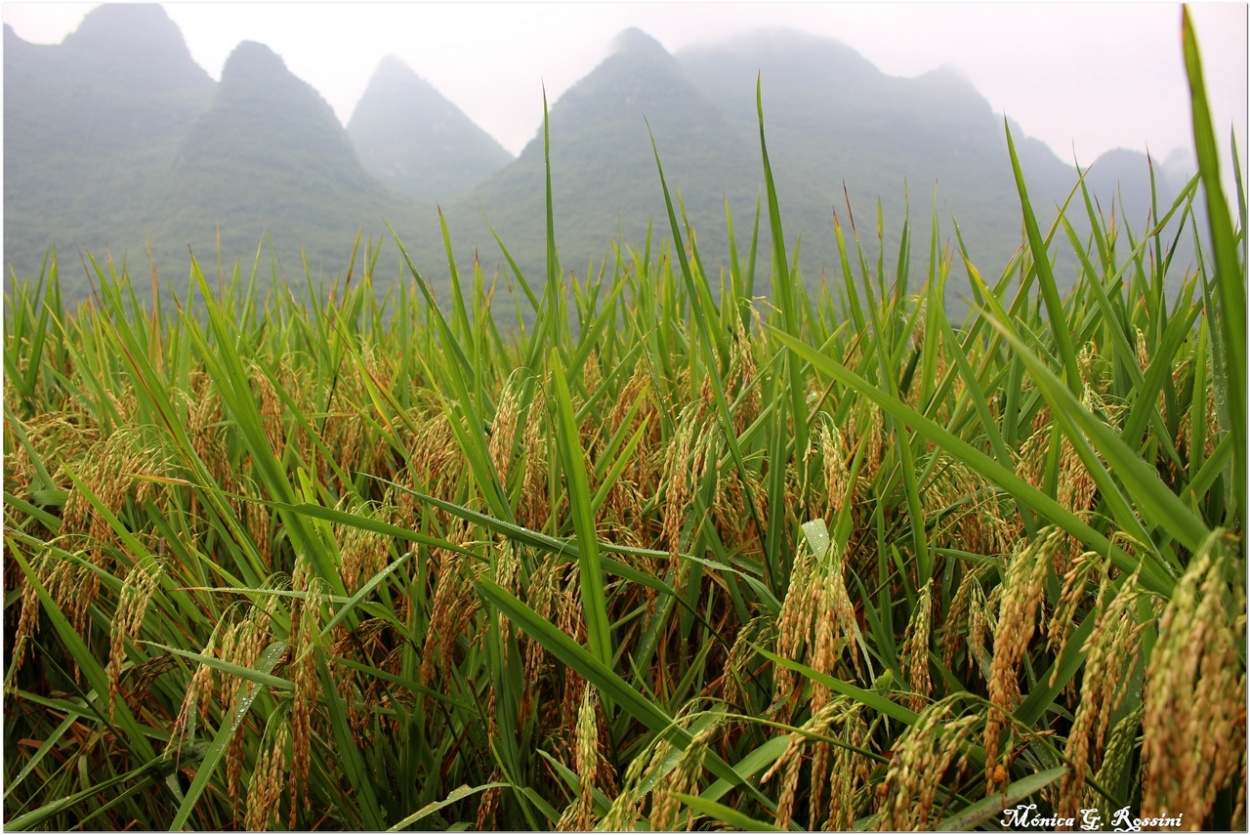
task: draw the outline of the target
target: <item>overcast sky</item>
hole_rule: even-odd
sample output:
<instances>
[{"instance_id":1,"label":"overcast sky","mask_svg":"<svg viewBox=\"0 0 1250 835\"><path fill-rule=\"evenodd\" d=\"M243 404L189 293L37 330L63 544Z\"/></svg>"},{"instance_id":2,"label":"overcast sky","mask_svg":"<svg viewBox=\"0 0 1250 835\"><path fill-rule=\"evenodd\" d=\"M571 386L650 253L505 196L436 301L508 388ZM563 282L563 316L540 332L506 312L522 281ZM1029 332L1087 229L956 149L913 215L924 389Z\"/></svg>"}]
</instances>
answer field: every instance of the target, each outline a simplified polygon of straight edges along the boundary
<instances>
[{"instance_id":1,"label":"overcast sky","mask_svg":"<svg viewBox=\"0 0 1250 835\"><path fill-rule=\"evenodd\" d=\"M164 3L181 29L194 59L216 79L230 51L242 40L262 41L283 57L289 70L319 90L345 124L381 57L394 53L515 154L541 125L541 88L554 100L606 56L611 38L626 26L640 26L671 51L758 28L782 26L842 40L890 75L913 77L947 63L958 69L987 97L995 111L1009 114L1027 133L1048 143L1062 159L1086 164L1111 147L1148 148L1158 156L1191 143L1187 91L1181 58L1179 5L1159 3L663 3ZM1205 3L1192 7L1222 144L1235 124L1241 149L1246 150L1247 52L1247 4ZM57 44L95 4L3 3L3 18L24 40Z\"/></svg>"}]
</instances>

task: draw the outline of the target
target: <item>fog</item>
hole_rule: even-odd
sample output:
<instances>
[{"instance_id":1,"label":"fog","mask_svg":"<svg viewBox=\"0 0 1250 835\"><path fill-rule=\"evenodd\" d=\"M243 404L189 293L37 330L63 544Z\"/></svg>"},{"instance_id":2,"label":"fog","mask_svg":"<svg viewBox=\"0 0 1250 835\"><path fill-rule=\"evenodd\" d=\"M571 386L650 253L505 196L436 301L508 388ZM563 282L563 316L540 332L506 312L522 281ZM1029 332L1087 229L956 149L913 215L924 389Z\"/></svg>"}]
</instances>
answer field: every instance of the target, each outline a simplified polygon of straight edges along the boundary
<instances>
[{"instance_id":1,"label":"fog","mask_svg":"<svg viewBox=\"0 0 1250 835\"><path fill-rule=\"evenodd\" d=\"M948 64L963 73L999 111L1019 122L1027 134L1045 141L1062 159L1089 162L1110 148L1148 149L1160 156L1191 143L1187 92L1180 52L1180 6L1170 4L858 3L424 3L420 4L168 3L164 7L182 30L194 59L216 79L233 46L243 39L262 41L282 56L292 72L316 87L345 125L379 60L393 53L436 87L514 154L519 152L541 124L542 89L552 101L605 57L614 34L636 25L656 38L670 51L764 27L785 27L844 41L888 74L911 77ZM1247 84L1246 4L1208 4L1193 6L1216 121L1223 143L1232 127L1245 140ZM25 40L57 44L95 4L4 3L3 18Z\"/></svg>"}]
</instances>

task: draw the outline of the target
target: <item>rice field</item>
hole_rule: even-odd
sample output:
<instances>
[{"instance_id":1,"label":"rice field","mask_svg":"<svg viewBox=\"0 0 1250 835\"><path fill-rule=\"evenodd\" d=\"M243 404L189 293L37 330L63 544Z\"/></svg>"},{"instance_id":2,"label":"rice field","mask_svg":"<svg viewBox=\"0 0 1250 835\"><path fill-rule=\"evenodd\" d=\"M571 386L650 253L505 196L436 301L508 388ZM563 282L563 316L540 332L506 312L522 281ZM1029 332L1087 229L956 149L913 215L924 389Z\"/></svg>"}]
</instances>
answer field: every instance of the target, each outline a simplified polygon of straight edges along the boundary
<instances>
[{"instance_id":1,"label":"rice field","mask_svg":"<svg viewBox=\"0 0 1250 835\"><path fill-rule=\"evenodd\" d=\"M818 282L796 275L793 246L773 246L768 271L754 271L761 228L787 242L761 129L764 198L751 219L750 252L717 254L729 266L709 272L656 153L673 245L621 245L581 277L560 268L549 186L546 276L460 274L446 227L450 292L440 300L416 263L392 290L375 289L373 242L353 248L347 272L329 285L287 286L266 279L264 255L226 275L191 260L189 291L176 295L151 274L152 303L138 302L129 272L93 259L97 297L72 311L60 302L56 260L6 295L4 342L4 820L6 829L753 829L969 829L1143 822L1147 828L1246 828L1246 470L1245 191L1226 201L1192 31L1184 29L1201 172L1173 205L1157 205L1149 228L1134 229L1078 186L1054 226L1039 226L1018 165L1023 245L999 275L983 275L938 223L904 224L900 250L870 257L883 233L844 209L834 219L842 270ZM973 311L954 322L944 300L958 291ZM1196 243L1196 263L1172 260L1178 240ZM1076 255L1076 275L1055 275L1058 252Z\"/></svg>"}]
</instances>

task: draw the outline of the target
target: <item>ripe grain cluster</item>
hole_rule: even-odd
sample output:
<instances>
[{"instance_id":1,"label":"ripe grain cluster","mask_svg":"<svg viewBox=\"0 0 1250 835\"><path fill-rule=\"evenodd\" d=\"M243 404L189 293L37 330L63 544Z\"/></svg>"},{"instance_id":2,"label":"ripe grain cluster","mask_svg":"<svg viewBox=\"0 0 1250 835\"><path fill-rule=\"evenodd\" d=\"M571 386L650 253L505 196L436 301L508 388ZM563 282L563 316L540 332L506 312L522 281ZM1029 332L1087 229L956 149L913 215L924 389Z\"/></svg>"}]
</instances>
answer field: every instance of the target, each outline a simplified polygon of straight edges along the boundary
<instances>
[{"instance_id":1,"label":"ripe grain cluster","mask_svg":"<svg viewBox=\"0 0 1250 835\"><path fill-rule=\"evenodd\" d=\"M1245 196L1235 226L1222 193L1194 44L1186 28L1201 172L1179 198L1136 228L1077 188L1052 227L1039 227L1017 164L1024 234L1018 254L996 278L984 278L955 239L905 223L900 250L886 257L846 210L833 218L842 261L838 278L805 282L792 267L761 130L765 192L745 259L733 248L713 275L657 164L674 245L622 247L580 277L560 269L549 193L547 276L458 274L447 229L450 293L439 301L415 263L393 290L378 294L371 246L330 287L261 282L259 267L211 276L192 260L190 292L136 302L127 270L92 260L97 299L71 312L59 303L56 262L7 296L5 316L5 828L390 829L973 828L1024 802L1057 819L1088 810L1181 820L1185 827L1245 828ZM753 267L762 223L775 243L767 276ZM1196 263L1172 259L1181 237L1195 238ZM945 300L962 293L972 312L955 320Z\"/></svg>"}]
</instances>

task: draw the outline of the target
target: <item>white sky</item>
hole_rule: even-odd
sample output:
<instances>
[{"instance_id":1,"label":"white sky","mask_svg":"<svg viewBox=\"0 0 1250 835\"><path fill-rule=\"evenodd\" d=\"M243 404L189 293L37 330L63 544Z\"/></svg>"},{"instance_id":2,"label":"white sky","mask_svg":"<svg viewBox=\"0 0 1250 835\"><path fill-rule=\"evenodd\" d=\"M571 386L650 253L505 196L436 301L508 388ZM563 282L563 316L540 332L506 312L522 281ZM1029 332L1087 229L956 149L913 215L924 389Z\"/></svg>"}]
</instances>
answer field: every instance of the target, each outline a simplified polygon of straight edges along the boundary
<instances>
[{"instance_id":1,"label":"white sky","mask_svg":"<svg viewBox=\"0 0 1250 835\"><path fill-rule=\"evenodd\" d=\"M607 55L610 40L626 26L639 26L671 51L758 28L782 26L842 40L890 75L915 76L947 63L957 68L988 98L994 110L1018 120L1027 134L1047 142L1063 160L1087 164L1114 146L1151 151L1160 157L1191 142L1188 96L1181 58L1179 5L1167 3L644 3L598 2L255 3L171 2L163 5L182 31L194 59L216 79L231 50L243 39L263 42L284 58L289 70L319 90L345 124L379 60L388 54L397 55L515 154L535 135L542 118L541 84L552 102ZM1221 143L1235 125L1241 151L1247 147L1247 4L1202 3L1192 7ZM5 3L2 17L24 40L57 44L95 4Z\"/></svg>"}]
</instances>

